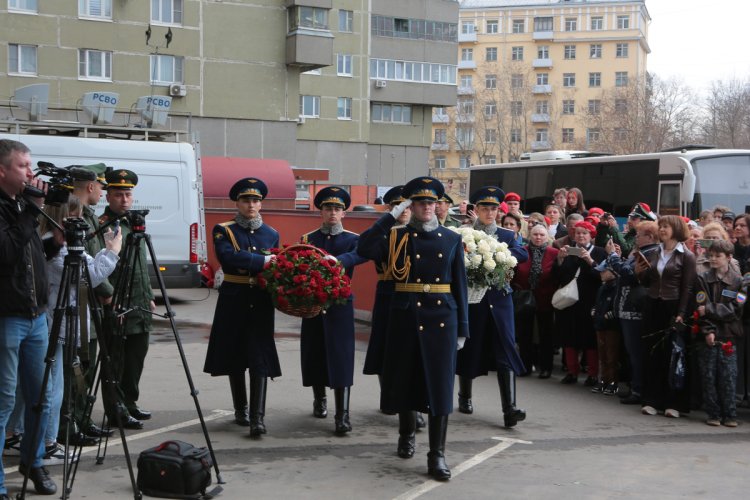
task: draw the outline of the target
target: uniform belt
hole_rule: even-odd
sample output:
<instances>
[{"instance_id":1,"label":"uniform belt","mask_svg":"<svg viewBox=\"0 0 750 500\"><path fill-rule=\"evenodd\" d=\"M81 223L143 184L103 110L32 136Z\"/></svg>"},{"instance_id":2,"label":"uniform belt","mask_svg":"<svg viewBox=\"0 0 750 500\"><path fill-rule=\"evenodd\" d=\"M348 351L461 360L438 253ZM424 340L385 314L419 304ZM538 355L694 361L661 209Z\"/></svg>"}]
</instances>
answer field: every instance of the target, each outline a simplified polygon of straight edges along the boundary
<instances>
[{"instance_id":1,"label":"uniform belt","mask_svg":"<svg viewBox=\"0 0 750 500\"><path fill-rule=\"evenodd\" d=\"M245 275L241 275L225 274L224 277L224 281L231 283L251 285L256 285L257 283L256 278Z\"/></svg>"},{"instance_id":2,"label":"uniform belt","mask_svg":"<svg viewBox=\"0 0 750 500\"><path fill-rule=\"evenodd\" d=\"M450 284L428 284L406 283L395 283L395 291L398 292L430 293L451 293L451 288Z\"/></svg>"},{"instance_id":3,"label":"uniform belt","mask_svg":"<svg viewBox=\"0 0 750 500\"><path fill-rule=\"evenodd\" d=\"M382 273L378 273L377 276L378 280L381 281L388 281L392 280L391 276L390 275L386 275Z\"/></svg>"}]
</instances>

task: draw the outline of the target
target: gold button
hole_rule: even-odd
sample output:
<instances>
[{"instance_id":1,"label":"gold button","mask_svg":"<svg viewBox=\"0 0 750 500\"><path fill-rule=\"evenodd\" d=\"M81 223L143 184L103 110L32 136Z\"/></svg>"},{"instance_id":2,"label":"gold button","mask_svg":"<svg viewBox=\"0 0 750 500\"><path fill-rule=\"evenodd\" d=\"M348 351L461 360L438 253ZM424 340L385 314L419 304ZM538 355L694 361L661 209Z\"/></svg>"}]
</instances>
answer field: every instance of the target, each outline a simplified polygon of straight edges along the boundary
<instances>
[{"instance_id":1,"label":"gold button","mask_svg":"<svg viewBox=\"0 0 750 500\"><path fill-rule=\"evenodd\" d=\"M445 324L441 322L440 325L441 328L445 326Z\"/></svg>"},{"instance_id":2,"label":"gold button","mask_svg":"<svg viewBox=\"0 0 750 500\"><path fill-rule=\"evenodd\" d=\"M413 237L417 237L417 233L415 233L417 232L413 233Z\"/></svg>"},{"instance_id":3,"label":"gold button","mask_svg":"<svg viewBox=\"0 0 750 500\"><path fill-rule=\"evenodd\" d=\"M416 259L420 259L421 258L420 254L416 254Z\"/></svg>"},{"instance_id":4,"label":"gold button","mask_svg":"<svg viewBox=\"0 0 750 500\"><path fill-rule=\"evenodd\" d=\"M426 284L424 285L423 286L423 290L425 293L429 293L431 288L430 284Z\"/></svg>"},{"instance_id":5,"label":"gold button","mask_svg":"<svg viewBox=\"0 0 750 500\"><path fill-rule=\"evenodd\" d=\"M443 256L442 252L441 254L440 252L438 255L439 258L442 258Z\"/></svg>"},{"instance_id":6,"label":"gold button","mask_svg":"<svg viewBox=\"0 0 750 500\"><path fill-rule=\"evenodd\" d=\"M435 280L436 284L438 282L440 282L440 280L441 279L437 278Z\"/></svg>"},{"instance_id":7,"label":"gold button","mask_svg":"<svg viewBox=\"0 0 750 500\"><path fill-rule=\"evenodd\" d=\"M416 280L417 283L420 283L421 281L420 277L419 279L418 277Z\"/></svg>"},{"instance_id":8,"label":"gold button","mask_svg":"<svg viewBox=\"0 0 750 500\"><path fill-rule=\"evenodd\" d=\"M420 307L421 307L421 302L417 302L417 306Z\"/></svg>"},{"instance_id":9,"label":"gold button","mask_svg":"<svg viewBox=\"0 0 750 500\"><path fill-rule=\"evenodd\" d=\"M441 305L442 301L441 300L437 300L437 305Z\"/></svg>"},{"instance_id":10,"label":"gold button","mask_svg":"<svg viewBox=\"0 0 750 500\"><path fill-rule=\"evenodd\" d=\"M419 328L420 331L423 331L424 329L424 327L420 325Z\"/></svg>"}]
</instances>

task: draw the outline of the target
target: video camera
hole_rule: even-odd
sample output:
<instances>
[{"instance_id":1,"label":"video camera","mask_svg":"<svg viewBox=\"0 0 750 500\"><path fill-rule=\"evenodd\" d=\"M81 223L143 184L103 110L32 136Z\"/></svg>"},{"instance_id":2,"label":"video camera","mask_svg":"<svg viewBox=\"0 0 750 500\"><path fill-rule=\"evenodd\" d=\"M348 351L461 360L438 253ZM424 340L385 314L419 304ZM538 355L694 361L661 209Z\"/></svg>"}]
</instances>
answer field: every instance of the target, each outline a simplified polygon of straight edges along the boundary
<instances>
[{"instance_id":1,"label":"video camera","mask_svg":"<svg viewBox=\"0 0 750 500\"><path fill-rule=\"evenodd\" d=\"M39 161L37 170L33 177L45 176L49 178L48 183L48 189L46 194L42 191L32 186L26 186L24 190L24 194L35 197L44 197L46 205L59 206L67 202L75 181L96 181L97 177L94 172L78 165L73 165L62 168L55 165L49 162Z\"/></svg>"}]
</instances>

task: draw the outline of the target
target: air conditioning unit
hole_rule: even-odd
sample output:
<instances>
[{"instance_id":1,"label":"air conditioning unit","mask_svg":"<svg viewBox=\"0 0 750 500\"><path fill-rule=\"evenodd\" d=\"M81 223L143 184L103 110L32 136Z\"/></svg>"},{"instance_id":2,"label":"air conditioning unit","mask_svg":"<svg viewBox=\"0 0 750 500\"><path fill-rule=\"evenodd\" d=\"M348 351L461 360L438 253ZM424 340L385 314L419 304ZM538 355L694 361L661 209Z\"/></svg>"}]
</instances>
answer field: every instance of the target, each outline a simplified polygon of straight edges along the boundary
<instances>
[{"instance_id":1,"label":"air conditioning unit","mask_svg":"<svg viewBox=\"0 0 750 500\"><path fill-rule=\"evenodd\" d=\"M298 118L297 124L299 125L304 124L306 119L305 116L300 115Z\"/></svg>"},{"instance_id":2,"label":"air conditioning unit","mask_svg":"<svg viewBox=\"0 0 750 500\"><path fill-rule=\"evenodd\" d=\"M375 87L378 88L384 88L388 85L387 84L386 80L376 80L375 83Z\"/></svg>"},{"instance_id":3,"label":"air conditioning unit","mask_svg":"<svg viewBox=\"0 0 750 500\"><path fill-rule=\"evenodd\" d=\"M169 95L175 97L182 97L186 96L187 90L186 85L182 84L171 84L169 87Z\"/></svg>"}]
</instances>

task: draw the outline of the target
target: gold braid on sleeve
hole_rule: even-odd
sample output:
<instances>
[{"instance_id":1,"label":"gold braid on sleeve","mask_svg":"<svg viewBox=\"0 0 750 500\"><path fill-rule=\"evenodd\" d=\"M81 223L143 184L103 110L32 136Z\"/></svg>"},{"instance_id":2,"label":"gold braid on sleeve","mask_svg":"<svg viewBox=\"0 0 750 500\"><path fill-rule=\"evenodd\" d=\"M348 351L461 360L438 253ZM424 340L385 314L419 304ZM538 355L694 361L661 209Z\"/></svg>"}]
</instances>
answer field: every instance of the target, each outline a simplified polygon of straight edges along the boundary
<instances>
[{"instance_id":1,"label":"gold braid on sleeve","mask_svg":"<svg viewBox=\"0 0 750 500\"><path fill-rule=\"evenodd\" d=\"M410 257L407 255L406 246L408 242L408 232L405 233L400 242L396 245L397 231L394 227L391 231L389 242L389 266L385 273L390 273L394 280L400 282L406 282L409 275L410 267ZM397 260L403 251L403 263L402 267L397 267Z\"/></svg>"}]
</instances>

